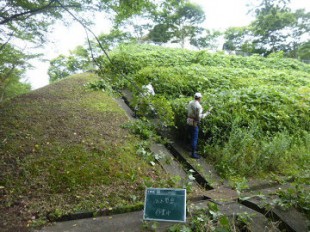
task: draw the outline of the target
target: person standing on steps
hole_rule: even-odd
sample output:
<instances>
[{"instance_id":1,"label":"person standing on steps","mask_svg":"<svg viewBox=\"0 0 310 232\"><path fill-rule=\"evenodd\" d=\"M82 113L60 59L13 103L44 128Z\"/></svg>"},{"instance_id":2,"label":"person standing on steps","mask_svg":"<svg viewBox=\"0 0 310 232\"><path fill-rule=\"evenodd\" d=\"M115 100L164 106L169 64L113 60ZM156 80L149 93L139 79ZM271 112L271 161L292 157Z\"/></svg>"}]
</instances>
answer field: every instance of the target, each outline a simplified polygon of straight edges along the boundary
<instances>
[{"instance_id":1,"label":"person standing on steps","mask_svg":"<svg viewBox=\"0 0 310 232\"><path fill-rule=\"evenodd\" d=\"M190 101L187 107L188 114L187 117L187 124L189 127L190 132L191 136L191 157L197 159L201 157L196 153L198 141L199 128L199 124L201 120L202 119L209 115L211 110L212 110L212 106L206 113L203 113L203 109L200 103L201 102L202 94L198 92L194 94L194 100Z\"/></svg>"}]
</instances>

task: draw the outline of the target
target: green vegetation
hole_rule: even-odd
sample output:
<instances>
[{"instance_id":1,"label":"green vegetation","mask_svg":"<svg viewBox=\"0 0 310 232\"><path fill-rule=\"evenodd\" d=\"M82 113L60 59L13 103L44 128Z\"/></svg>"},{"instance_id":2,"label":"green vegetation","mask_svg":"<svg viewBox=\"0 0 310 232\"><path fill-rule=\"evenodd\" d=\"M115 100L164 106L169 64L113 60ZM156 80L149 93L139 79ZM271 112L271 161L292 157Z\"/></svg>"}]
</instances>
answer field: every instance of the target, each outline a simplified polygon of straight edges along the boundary
<instances>
[{"instance_id":1,"label":"green vegetation","mask_svg":"<svg viewBox=\"0 0 310 232\"><path fill-rule=\"evenodd\" d=\"M308 172L309 161L310 127L310 74L310 66L292 59L281 58L281 55L273 54L266 58L258 56L245 57L224 55L220 53L211 54L205 51L194 52L181 49L171 49L145 45L129 45L120 47L111 54L112 64L104 66L105 80L111 80L113 86L128 88L139 98L140 92L135 89L132 82L140 86L151 82L157 95L149 100L157 111L163 113L157 116L169 126L173 125L172 130L177 134L179 139L186 139L186 106L195 91L203 92L203 105L206 110L211 106L215 108L212 114L202 123L201 128L203 133L200 137L200 152L216 165L218 171L225 177L240 176L251 177L273 173L281 175L291 175L295 176L303 172ZM127 81L120 77L114 73L126 73ZM153 104L160 97L162 104Z\"/></svg>"},{"instance_id":2,"label":"green vegetation","mask_svg":"<svg viewBox=\"0 0 310 232\"><path fill-rule=\"evenodd\" d=\"M134 73L147 66L165 67L178 66L187 66L193 64L199 64L205 66L210 66L234 68L245 68L257 70L269 69L286 70L298 70L306 72L310 71L309 65L300 62L295 59L279 59L280 57L276 55L271 55L267 58L256 55L247 57L237 56L229 56L219 52L217 53L209 53L205 51L192 51L184 49L179 49L165 48L158 46L143 45L139 44L140 45L123 45L111 52L111 58L115 68L120 67L124 73Z\"/></svg>"},{"instance_id":3,"label":"green vegetation","mask_svg":"<svg viewBox=\"0 0 310 232\"><path fill-rule=\"evenodd\" d=\"M150 10L153 5L149 0L136 0L124 1L102 0L68 0L64 1L46 0L41 1L25 0L3 0L0 4L1 11L0 18L1 33L0 36L0 102L30 90L29 85L22 82L25 77L25 72L27 68L31 67L30 60L42 55L37 52L38 45L46 45L47 37L47 33L52 25L60 21L64 22L67 26L71 24L73 18L68 17L69 13L76 18L80 18L84 25L90 25L91 21L94 17L85 17L85 14L91 15L97 12L102 13L104 18L112 11L114 12L114 17L112 21L116 24L121 22L130 17L141 12ZM71 56L67 59L62 55L51 61L53 67L48 71L51 76L51 81L55 81L55 78L60 79L72 74L72 70L76 71L80 69L87 70L93 69L90 61L92 56L85 57L89 52L83 48L78 48L73 52L78 58ZM64 69L60 70L60 62L67 62L68 64ZM112 33L111 41L115 41L113 37L123 33ZM108 39L109 37L102 37L99 39Z\"/></svg>"},{"instance_id":4,"label":"green vegetation","mask_svg":"<svg viewBox=\"0 0 310 232\"><path fill-rule=\"evenodd\" d=\"M23 93L29 92L31 87L30 84L26 84L21 82L21 78L25 72L25 69L30 67L26 60L32 58L36 56L30 56L8 44L2 44L0 36L0 102L6 100Z\"/></svg>"},{"instance_id":5,"label":"green vegetation","mask_svg":"<svg viewBox=\"0 0 310 232\"><path fill-rule=\"evenodd\" d=\"M295 206L308 213L309 200L304 184L309 184L310 104L310 97L309 65L282 58L278 53L266 58L257 56L247 57L230 56L219 53L211 54L204 51L197 52L180 49L170 49L153 46L126 45L114 50L111 57L113 64L105 63L105 69L101 70L102 80L90 73L76 75L54 83L49 86L15 98L0 105L0 156L1 174L0 191L3 197L1 211L6 212L0 221L1 225L12 225L10 229L31 226L38 226L67 214L79 212L92 212L97 215L104 210L118 213L121 207L126 210L142 208L144 187L175 187L178 182L177 177L169 177L153 163L158 157L149 150L149 139L162 139L155 132L161 129L169 130L179 139L186 140L186 106L195 91L203 92L204 108L215 107L211 115L201 123L200 153L216 166L218 172L225 178L232 180L245 177L276 176L294 177L296 187L279 193L280 199L277 204L287 206ZM239 229L247 225L248 215L242 215L232 222L226 217L214 211L214 215L194 214L189 228L205 228L209 226L228 230L237 224ZM134 96L133 104L139 103L138 113L141 119L132 124L111 96L112 89L120 90L125 88L130 89ZM151 82L157 95L141 99L139 88ZM171 228L173 232L183 228ZM105 91L93 91L100 89Z\"/></svg>"},{"instance_id":6,"label":"green vegetation","mask_svg":"<svg viewBox=\"0 0 310 232\"><path fill-rule=\"evenodd\" d=\"M250 11L256 18L248 26L228 28L225 32L225 39L224 50L237 50L247 54L252 53L260 54L266 56L272 53L281 51L286 57L290 57L302 59L307 59L307 48L303 44L309 43L309 39L302 38L309 29L309 23L308 25L310 14L304 9L298 9L295 11L289 8L290 0L257 0L256 5L252 5Z\"/></svg>"},{"instance_id":7,"label":"green vegetation","mask_svg":"<svg viewBox=\"0 0 310 232\"><path fill-rule=\"evenodd\" d=\"M152 165L157 157L148 150L149 138L161 139L156 135L156 130L169 128L179 139L186 140L186 105L196 90L204 94L204 109L214 105L215 111L201 124L200 151L217 169L223 178L245 180L245 177L280 176L292 177L294 188L281 192L278 204L282 206L295 206L309 214L309 197L304 185L309 185L310 115L310 66L291 59L283 59L284 56L307 60L309 56L309 41L305 40L309 27L309 13L302 9L293 12L288 6L289 0L262 0L250 9L255 13L255 19L249 26L228 29L225 33L225 50L237 50L246 54L255 53L269 57L265 58L255 55L250 57L228 56L221 53L211 54L204 51L197 52L140 45L121 46L113 51L111 64L106 60L97 56L123 42L148 40L156 43L177 42L182 46L189 43L199 48L212 48L221 33L200 27L205 17L202 8L185 0L170 0L166 1L144 0L117 1L105 0L80 0L56 1L6 0L1 2L0 24L2 28L0 39L0 177L1 211L0 228L11 230L45 224L47 215L52 221L65 214L86 211L97 212L105 209L116 213L120 208L128 210L141 207L144 186L172 186L178 182L178 177L167 177ZM49 87L10 99L30 91L30 85L21 83L30 60L39 56L31 49L24 49L21 42L27 42L27 48L38 47L33 45L44 44L46 32L56 20L67 18L68 13L82 20L85 27L93 17L82 17L88 13L98 11L111 15L114 29L108 34L103 34L94 40L88 41L89 49L79 46L67 57L62 55L52 60L49 72L51 82L56 82ZM213 228L223 231L231 229L232 224L213 209L211 215L195 215L189 228L172 228L183 231ZM132 105L140 104L137 113L143 120L128 124L128 118L112 99L110 91L128 88L134 95ZM56 81L74 73L94 70L93 65L98 65L103 79L96 84L88 82L95 79L91 74L79 75L61 82ZM134 85L141 86L150 82L155 86L156 96L141 99L140 91ZM241 215L238 219L242 226L247 225L248 215ZM95 92L90 88L105 90Z\"/></svg>"},{"instance_id":8,"label":"green vegetation","mask_svg":"<svg viewBox=\"0 0 310 232\"><path fill-rule=\"evenodd\" d=\"M161 6L154 15L154 19L155 24L153 28L148 32L147 39L152 41L156 43L166 43L169 41L175 43L179 43L183 49L184 48L186 39L190 39L190 44L195 44L191 41L195 41L197 44L195 37L203 32L203 28L198 26L205 20L205 14L201 6L192 3L187 1L182 1L168 0L163 2Z\"/></svg>"},{"instance_id":9,"label":"green vegetation","mask_svg":"<svg viewBox=\"0 0 310 232\"><path fill-rule=\"evenodd\" d=\"M139 154L142 149L147 152L147 144L143 144L139 138L131 134L123 125L129 121L125 113L118 105L116 101L105 92L90 90L89 83L99 79L93 74L80 74L55 83L49 86L15 98L0 105L0 160L1 170L0 189L2 198L0 226L9 230L44 224L49 214L49 219L56 219L66 214L81 212L95 212L105 210L116 212L121 207L129 208L142 207L144 191L146 186L168 187L172 183L167 175L157 166L151 166L147 160Z\"/></svg>"}]
</instances>

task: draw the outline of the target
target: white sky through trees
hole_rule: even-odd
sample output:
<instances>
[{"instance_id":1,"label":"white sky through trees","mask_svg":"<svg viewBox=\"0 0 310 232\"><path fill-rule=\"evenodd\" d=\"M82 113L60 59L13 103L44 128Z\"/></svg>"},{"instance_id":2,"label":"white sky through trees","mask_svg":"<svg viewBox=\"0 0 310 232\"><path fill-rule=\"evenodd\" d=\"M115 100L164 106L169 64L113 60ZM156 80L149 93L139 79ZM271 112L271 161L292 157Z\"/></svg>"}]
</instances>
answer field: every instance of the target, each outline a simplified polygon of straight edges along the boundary
<instances>
[{"instance_id":1,"label":"white sky through trees","mask_svg":"<svg viewBox=\"0 0 310 232\"><path fill-rule=\"evenodd\" d=\"M200 4L205 12L206 18L203 26L208 29L214 29L223 31L229 27L236 26L245 26L255 19L253 16L247 14L249 8L245 5L248 3L253 2L253 0L190 0L194 3ZM38 51L43 53L44 55L43 59L49 60L55 58L61 54L68 54L69 51L74 49L76 46L85 44L86 39L86 35L82 26L77 23L73 23L69 27L65 27L62 23L57 23L48 38L49 42L46 46ZM47 72L49 66L49 62L44 62L38 60L31 62L34 67L32 70L28 70L26 74L26 81L32 85L32 89L36 89L47 85L49 78ZM91 28L96 35L103 33L108 33L111 26L108 21L98 17L96 19L96 25L92 26ZM310 11L310 0L291 0L290 8L294 10L302 8L306 9L306 11Z\"/></svg>"}]
</instances>

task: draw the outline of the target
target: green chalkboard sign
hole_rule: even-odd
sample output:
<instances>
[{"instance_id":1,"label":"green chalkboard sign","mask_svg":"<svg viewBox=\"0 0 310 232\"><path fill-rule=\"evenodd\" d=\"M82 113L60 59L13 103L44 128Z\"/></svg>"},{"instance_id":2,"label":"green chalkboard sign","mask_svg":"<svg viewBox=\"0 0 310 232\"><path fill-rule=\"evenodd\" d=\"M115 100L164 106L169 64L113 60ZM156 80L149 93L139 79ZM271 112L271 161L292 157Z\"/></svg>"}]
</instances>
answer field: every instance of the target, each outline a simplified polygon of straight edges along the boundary
<instances>
[{"instance_id":1,"label":"green chalkboard sign","mask_svg":"<svg viewBox=\"0 0 310 232\"><path fill-rule=\"evenodd\" d=\"M145 195L144 214L143 219L146 220L166 221L175 222L186 222L186 189L178 189L156 188L147 188Z\"/></svg>"}]
</instances>

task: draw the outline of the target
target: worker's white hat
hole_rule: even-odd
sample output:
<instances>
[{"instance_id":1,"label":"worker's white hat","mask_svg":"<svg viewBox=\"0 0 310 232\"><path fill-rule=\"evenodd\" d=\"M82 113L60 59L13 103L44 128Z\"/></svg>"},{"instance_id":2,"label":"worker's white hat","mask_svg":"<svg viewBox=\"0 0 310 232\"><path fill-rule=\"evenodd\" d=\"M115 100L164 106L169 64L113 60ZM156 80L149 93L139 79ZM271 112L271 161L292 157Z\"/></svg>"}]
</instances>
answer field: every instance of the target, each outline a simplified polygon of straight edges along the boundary
<instances>
[{"instance_id":1,"label":"worker's white hat","mask_svg":"<svg viewBox=\"0 0 310 232\"><path fill-rule=\"evenodd\" d=\"M194 96L195 98L195 99L203 97L202 96L202 94L198 92L197 93L196 92Z\"/></svg>"}]
</instances>

